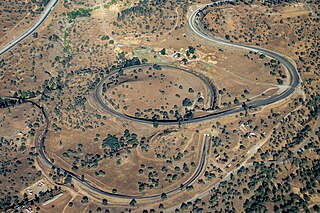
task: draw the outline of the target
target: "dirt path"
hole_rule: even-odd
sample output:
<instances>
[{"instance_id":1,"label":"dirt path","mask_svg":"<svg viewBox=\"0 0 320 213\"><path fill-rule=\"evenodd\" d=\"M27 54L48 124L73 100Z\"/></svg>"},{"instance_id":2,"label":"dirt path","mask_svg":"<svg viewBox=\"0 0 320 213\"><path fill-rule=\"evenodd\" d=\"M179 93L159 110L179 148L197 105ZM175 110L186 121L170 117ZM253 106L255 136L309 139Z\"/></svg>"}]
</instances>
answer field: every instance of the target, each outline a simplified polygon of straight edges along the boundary
<instances>
[{"instance_id":1,"label":"dirt path","mask_svg":"<svg viewBox=\"0 0 320 213\"><path fill-rule=\"evenodd\" d=\"M76 192L71 192L70 190L69 194L70 193L72 197L71 198L62 211L62 213L66 213L65 212L67 208L69 203L73 201L78 195L80 193Z\"/></svg>"}]
</instances>

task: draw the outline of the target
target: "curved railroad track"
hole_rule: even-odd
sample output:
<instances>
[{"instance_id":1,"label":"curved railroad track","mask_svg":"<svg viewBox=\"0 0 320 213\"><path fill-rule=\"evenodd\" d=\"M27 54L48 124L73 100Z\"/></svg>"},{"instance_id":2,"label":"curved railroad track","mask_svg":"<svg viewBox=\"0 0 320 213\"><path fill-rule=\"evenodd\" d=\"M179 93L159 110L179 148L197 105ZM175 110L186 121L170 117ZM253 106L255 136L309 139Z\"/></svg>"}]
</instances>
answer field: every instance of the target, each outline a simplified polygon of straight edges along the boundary
<instances>
[{"instance_id":1,"label":"curved railroad track","mask_svg":"<svg viewBox=\"0 0 320 213\"><path fill-rule=\"evenodd\" d=\"M192 30L199 36L204 38L209 41L238 48L241 48L257 52L278 60L288 71L290 74L290 86L284 91L282 93L266 99L253 102L247 103L247 108L253 108L270 105L286 98L292 94L297 86L299 86L300 82L299 74L294 64L290 62L287 58L276 52L258 47L240 44L232 43L208 34L205 29L202 22L204 11L209 7L213 7L218 5L222 2L211 3L193 12L189 18L189 24ZM145 199L160 198L162 194L150 195L138 195L116 194L102 190L81 179L75 174L60 167L52 162L47 155L45 148L45 140L49 127L50 121L47 113L43 107L31 100L19 100L23 102L28 102L33 104L40 109L45 119L46 126L39 143L39 147L40 159L46 164L51 167L59 168L64 174L70 176L74 182L88 189L88 190L101 195L126 199ZM208 115L188 120L183 120L179 121L173 120L157 120L160 125L173 125L200 122L225 116L241 112L246 109L242 106L237 106L231 109L217 110ZM193 183L197 179L204 169L205 161L210 142L210 138L206 137L200 156L200 159L198 167L192 176L184 183L179 187L177 187L169 191L165 192L168 195L177 193L187 186ZM101 100L100 91L103 80L98 86L94 95L103 108L115 115L122 118L136 122L150 124L154 123L154 120L132 117L118 112L110 111L110 108L105 106L105 103ZM48 16L58 1L55 0L52 7L40 21L36 23L34 27L16 41L13 41L9 48L0 51L0 55L2 55L14 46L33 33L44 21ZM19 99L13 97L3 97L8 98Z\"/></svg>"},{"instance_id":2,"label":"curved railroad track","mask_svg":"<svg viewBox=\"0 0 320 213\"><path fill-rule=\"evenodd\" d=\"M300 86L300 77L296 67L289 59L282 55L277 52L254 46L240 44L236 43L232 43L218 37L213 36L207 33L204 27L202 22L204 15L204 11L210 7L218 6L223 2L229 2L227 1L221 1L219 2L211 3L204 6L200 8L193 12L189 18L189 25L194 32L199 36L207 40L223 45L232 46L232 47L241 48L260 53L277 60L283 65L288 72L290 76L290 85L281 93L265 99L252 102L242 103L246 105L239 105L232 108L226 109L216 110L211 113L207 115L196 117L191 119L179 120L155 120L161 125L170 125L185 124L201 122L208 120L213 119L241 112L246 110L265 106L270 105L287 98L294 92L296 87ZM100 82L94 95L99 104L108 112L117 116L121 118L136 122L148 124L153 124L154 120L152 119L140 118L121 113L117 111L112 109L102 100L100 91L103 83L109 76L109 75ZM187 71L185 69L177 68L183 71Z\"/></svg>"}]
</instances>

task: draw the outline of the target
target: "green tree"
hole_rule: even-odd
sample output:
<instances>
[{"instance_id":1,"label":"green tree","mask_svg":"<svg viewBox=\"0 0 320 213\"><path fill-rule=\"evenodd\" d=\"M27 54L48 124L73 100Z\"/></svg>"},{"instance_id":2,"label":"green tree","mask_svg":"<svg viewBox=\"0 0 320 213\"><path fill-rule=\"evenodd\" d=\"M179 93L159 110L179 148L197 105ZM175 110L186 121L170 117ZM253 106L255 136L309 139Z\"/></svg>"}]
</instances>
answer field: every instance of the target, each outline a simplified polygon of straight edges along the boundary
<instances>
[{"instance_id":1,"label":"green tree","mask_svg":"<svg viewBox=\"0 0 320 213\"><path fill-rule=\"evenodd\" d=\"M132 199L129 204L131 206L136 206L137 202L135 199Z\"/></svg>"},{"instance_id":2,"label":"green tree","mask_svg":"<svg viewBox=\"0 0 320 213\"><path fill-rule=\"evenodd\" d=\"M107 199L103 199L102 202L103 205L108 205L108 200Z\"/></svg>"},{"instance_id":3,"label":"green tree","mask_svg":"<svg viewBox=\"0 0 320 213\"><path fill-rule=\"evenodd\" d=\"M167 197L166 193L163 192L161 195L161 199L167 199Z\"/></svg>"},{"instance_id":4,"label":"green tree","mask_svg":"<svg viewBox=\"0 0 320 213\"><path fill-rule=\"evenodd\" d=\"M159 52L163 55L166 55L166 49L164 48Z\"/></svg>"},{"instance_id":5,"label":"green tree","mask_svg":"<svg viewBox=\"0 0 320 213\"><path fill-rule=\"evenodd\" d=\"M82 203L88 203L89 200L87 196L83 196L81 202Z\"/></svg>"}]
</instances>

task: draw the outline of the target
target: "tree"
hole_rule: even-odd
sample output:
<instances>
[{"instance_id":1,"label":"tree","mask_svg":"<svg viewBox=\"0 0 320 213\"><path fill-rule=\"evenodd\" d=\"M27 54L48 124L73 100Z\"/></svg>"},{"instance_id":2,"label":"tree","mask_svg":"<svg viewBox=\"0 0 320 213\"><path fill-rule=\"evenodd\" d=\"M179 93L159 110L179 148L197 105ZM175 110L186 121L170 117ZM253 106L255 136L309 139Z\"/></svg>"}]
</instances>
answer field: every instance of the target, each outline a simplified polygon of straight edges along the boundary
<instances>
[{"instance_id":1,"label":"tree","mask_svg":"<svg viewBox=\"0 0 320 213\"><path fill-rule=\"evenodd\" d=\"M284 84L283 83L283 80L279 79L277 79L277 83L280 85Z\"/></svg>"},{"instance_id":2,"label":"tree","mask_svg":"<svg viewBox=\"0 0 320 213\"><path fill-rule=\"evenodd\" d=\"M156 129L159 125L158 121L154 120L153 123L153 125Z\"/></svg>"},{"instance_id":3,"label":"tree","mask_svg":"<svg viewBox=\"0 0 320 213\"><path fill-rule=\"evenodd\" d=\"M188 98L185 98L182 103L183 106L191 106L192 105L192 101Z\"/></svg>"},{"instance_id":4,"label":"tree","mask_svg":"<svg viewBox=\"0 0 320 213\"><path fill-rule=\"evenodd\" d=\"M188 205L186 203L182 203L180 208L183 212L184 211L188 209Z\"/></svg>"},{"instance_id":5,"label":"tree","mask_svg":"<svg viewBox=\"0 0 320 213\"><path fill-rule=\"evenodd\" d=\"M166 49L164 48L159 52L163 55L167 54L166 53Z\"/></svg>"},{"instance_id":6,"label":"tree","mask_svg":"<svg viewBox=\"0 0 320 213\"><path fill-rule=\"evenodd\" d=\"M88 203L88 197L87 196L83 196L81 202L82 203Z\"/></svg>"},{"instance_id":7,"label":"tree","mask_svg":"<svg viewBox=\"0 0 320 213\"><path fill-rule=\"evenodd\" d=\"M103 205L108 205L108 200L107 199L103 199L102 202Z\"/></svg>"},{"instance_id":8,"label":"tree","mask_svg":"<svg viewBox=\"0 0 320 213\"><path fill-rule=\"evenodd\" d=\"M134 199L132 199L129 204L131 206L135 206L137 203L138 202Z\"/></svg>"},{"instance_id":9,"label":"tree","mask_svg":"<svg viewBox=\"0 0 320 213\"><path fill-rule=\"evenodd\" d=\"M155 64L154 63L153 68L157 70L161 70L161 66L157 64Z\"/></svg>"},{"instance_id":10,"label":"tree","mask_svg":"<svg viewBox=\"0 0 320 213\"><path fill-rule=\"evenodd\" d=\"M167 199L167 197L166 193L163 192L161 195L161 199Z\"/></svg>"},{"instance_id":11,"label":"tree","mask_svg":"<svg viewBox=\"0 0 320 213\"><path fill-rule=\"evenodd\" d=\"M195 48L191 46L190 47L189 45L188 50L191 54L194 54L195 52Z\"/></svg>"},{"instance_id":12,"label":"tree","mask_svg":"<svg viewBox=\"0 0 320 213\"><path fill-rule=\"evenodd\" d=\"M112 135L108 134L106 139L103 140L102 147L104 148L108 146L109 147L112 149L119 149L120 147L120 145L118 139L115 135Z\"/></svg>"}]
</instances>

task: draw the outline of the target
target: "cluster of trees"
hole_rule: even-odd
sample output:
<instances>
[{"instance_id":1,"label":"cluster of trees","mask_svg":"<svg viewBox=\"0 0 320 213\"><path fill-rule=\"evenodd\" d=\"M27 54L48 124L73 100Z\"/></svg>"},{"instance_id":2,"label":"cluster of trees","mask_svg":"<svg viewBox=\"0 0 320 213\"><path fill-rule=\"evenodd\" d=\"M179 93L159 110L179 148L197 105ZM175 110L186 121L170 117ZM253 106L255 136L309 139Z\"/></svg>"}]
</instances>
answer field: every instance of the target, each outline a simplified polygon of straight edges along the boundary
<instances>
[{"instance_id":1,"label":"cluster of trees","mask_svg":"<svg viewBox=\"0 0 320 213\"><path fill-rule=\"evenodd\" d=\"M132 147L136 147L137 146L139 142L137 138L137 135L134 133L131 134L129 130L127 128L124 132L124 135L119 138L117 136L109 134L107 136L103 141L102 144L102 148L108 148L114 150L119 150L120 148L124 148L131 144Z\"/></svg>"},{"instance_id":2,"label":"cluster of trees","mask_svg":"<svg viewBox=\"0 0 320 213\"><path fill-rule=\"evenodd\" d=\"M133 16L135 17L146 16L151 17L154 13L155 12L153 8L148 6L148 4L143 5L145 6L141 6L139 5L135 6L122 10L119 14L118 12L118 16L117 20L120 21L126 20L125 19L125 18ZM161 10L160 9L160 14L162 14Z\"/></svg>"},{"instance_id":3,"label":"cluster of trees","mask_svg":"<svg viewBox=\"0 0 320 213\"><path fill-rule=\"evenodd\" d=\"M271 8L272 7L275 5L279 5L285 3L297 3L301 1L297 0L264 0L263 3L263 5L265 5Z\"/></svg>"},{"instance_id":4,"label":"cluster of trees","mask_svg":"<svg viewBox=\"0 0 320 213\"><path fill-rule=\"evenodd\" d=\"M273 69L270 73L270 75L277 76L281 78L277 78L277 83L281 85L283 84L283 79L285 79L288 77L284 74L284 70L281 68L280 63L278 60L272 59L271 58L270 62L264 64L264 65L269 67Z\"/></svg>"},{"instance_id":5,"label":"cluster of trees","mask_svg":"<svg viewBox=\"0 0 320 213\"><path fill-rule=\"evenodd\" d=\"M148 174L148 179L149 183L139 182L138 183L139 191L143 191L147 188L149 189L153 189L154 187L158 187L160 183L159 181L160 181L158 176L158 172L154 170L155 171L150 171ZM140 171L139 172L140 174Z\"/></svg>"},{"instance_id":6,"label":"cluster of trees","mask_svg":"<svg viewBox=\"0 0 320 213\"><path fill-rule=\"evenodd\" d=\"M302 209L307 212L310 212L309 207L310 195L316 193L317 188L320 184L315 179L319 173L318 169L320 164L319 165L319 160L312 161L312 165L305 167L306 163L302 160L298 159L294 159L296 166L298 166L299 170L289 174L282 178L283 184L277 184L273 182L276 178L277 170L275 165L271 165L270 167L266 167L263 163L257 164L255 169L259 169L262 172L257 176L262 180L252 179L250 180L254 185L251 186L251 189L255 188L254 193L251 197L246 200L244 204L244 209L247 211L257 211L263 209L267 210L266 204L271 201L274 205L273 210L276 212L281 211L296 212ZM294 183L297 179L298 177L302 186L300 189L300 193L296 193L292 191L292 187L295 186ZM320 208L315 206L313 207Z\"/></svg>"},{"instance_id":7,"label":"cluster of trees","mask_svg":"<svg viewBox=\"0 0 320 213\"><path fill-rule=\"evenodd\" d=\"M140 1L132 7L125 9L118 13L117 21L113 22L114 26L120 29L125 28L129 29L127 32L137 34L139 33L144 34L149 32L154 33L160 31L159 35L163 35L162 29L167 30L171 30L173 26L175 26L177 16L172 15L177 7L181 7L183 9L183 13L185 13L189 4L189 2L185 0L172 2L173 1L154 0L156 1ZM183 24L181 22L181 26L176 26L175 29L181 28ZM172 21L168 25L168 20ZM181 14L182 18L184 16Z\"/></svg>"},{"instance_id":8,"label":"cluster of trees","mask_svg":"<svg viewBox=\"0 0 320 213\"><path fill-rule=\"evenodd\" d=\"M19 101L14 99L6 99L0 98L0 108L5 108L12 107L19 103Z\"/></svg>"},{"instance_id":9,"label":"cluster of trees","mask_svg":"<svg viewBox=\"0 0 320 213\"><path fill-rule=\"evenodd\" d=\"M313 94L315 95L311 95L309 100L307 101L306 106L310 112L310 115L308 121L310 121L312 119L317 119L319 115L320 111L320 105L319 107L320 99L320 94Z\"/></svg>"},{"instance_id":10,"label":"cluster of trees","mask_svg":"<svg viewBox=\"0 0 320 213\"><path fill-rule=\"evenodd\" d=\"M194 55L195 53L195 48L191 46L188 46L188 48L186 52L186 56L189 57L192 55L193 55L192 58L195 59L196 59L196 56Z\"/></svg>"},{"instance_id":11,"label":"cluster of trees","mask_svg":"<svg viewBox=\"0 0 320 213\"><path fill-rule=\"evenodd\" d=\"M243 203L242 207L244 212L253 212L268 211L279 212L283 211L290 212L297 212L302 210L306 212L319 211L319 207L317 204L313 205L309 205L312 203L310 197L316 193L319 182L316 180L319 172L319 160L313 160L310 165L310 159L301 159L295 158L292 163L300 169L287 173L287 170L282 170L277 164L271 164L268 166L262 162L262 163L255 162L251 168L246 168L242 167L236 174L232 174L230 180L222 182L218 187L212 189L208 205L208 207L211 211L222 209L229 211L235 211L235 204ZM203 203L199 202L197 203L189 203L188 207L191 206L200 208L203 207ZM297 181L299 181L300 190L299 193L294 192L293 188L297 187ZM242 191L238 190L241 185ZM240 210L238 206L236 210Z\"/></svg>"},{"instance_id":12,"label":"cluster of trees","mask_svg":"<svg viewBox=\"0 0 320 213\"><path fill-rule=\"evenodd\" d=\"M115 0L111 0L111 1L103 5L104 7L104 8L108 9L109 8L113 5L117 4L117 1Z\"/></svg>"},{"instance_id":13,"label":"cluster of trees","mask_svg":"<svg viewBox=\"0 0 320 213\"><path fill-rule=\"evenodd\" d=\"M92 9L88 9L80 8L77 10L75 10L67 13L68 18L70 22L74 21L77 17L90 17L91 15Z\"/></svg>"},{"instance_id":14,"label":"cluster of trees","mask_svg":"<svg viewBox=\"0 0 320 213\"><path fill-rule=\"evenodd\" d=\"M182 105L185 106L192 106L193 102L193 100L192 102L189 98L185 98L182 102Z\"/></svg>"},{"instance_id":15,"label":"cluster of trees","mask_svg":"<svg viewBox=\"0 0 320 213\"><path fill-rule=\"evenodd\" d=\"M32 2L37 4L39 6L44 7L51 1L49 0L33 0Z\"/></svg>"},{"instance_id":16,"label":"cluster of trees","mask_svg":"<svg viewBox=\"0 0 320 213\"><path fill-rule=\"evenodd\" d=\"M20 192L25 186L29 186L40 178L42 174L41 171L37 171L34 165L35 160L34 157L36 156L34 152L30 150L30 153L26 153L26 149L21 150L19 147L20 144L26 142L26 138L22 137L22 138L9 139L2 137L0 139L0 152L2 153L0 165L1 170L0 171L0 211L4 212L11 209L28 204L30 201L27 194L21 196ZM38 202L41 195L36 196L32 202Z\"/></svg>"}]
</instances>

